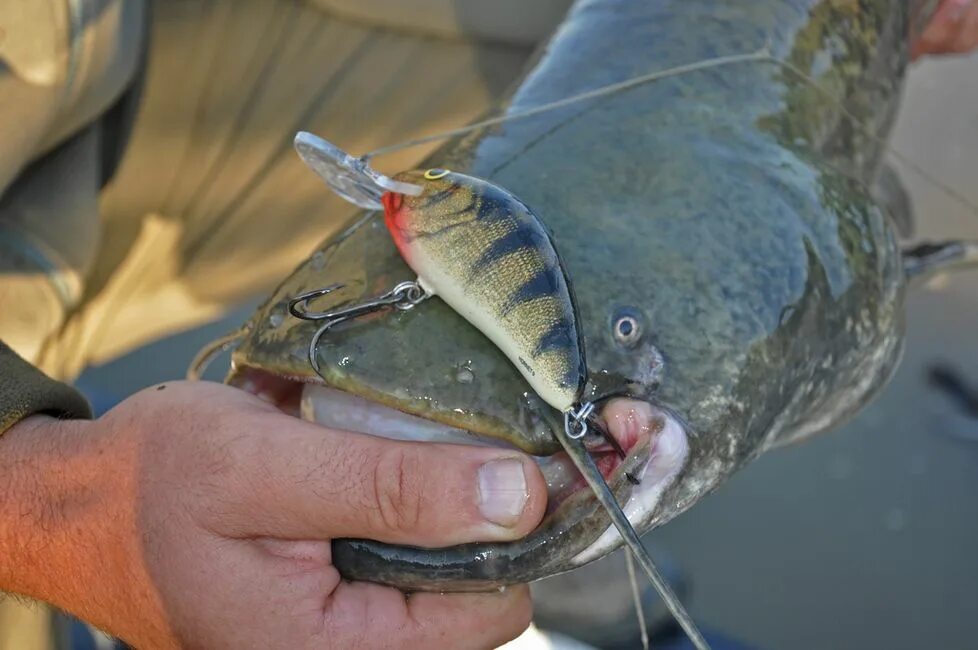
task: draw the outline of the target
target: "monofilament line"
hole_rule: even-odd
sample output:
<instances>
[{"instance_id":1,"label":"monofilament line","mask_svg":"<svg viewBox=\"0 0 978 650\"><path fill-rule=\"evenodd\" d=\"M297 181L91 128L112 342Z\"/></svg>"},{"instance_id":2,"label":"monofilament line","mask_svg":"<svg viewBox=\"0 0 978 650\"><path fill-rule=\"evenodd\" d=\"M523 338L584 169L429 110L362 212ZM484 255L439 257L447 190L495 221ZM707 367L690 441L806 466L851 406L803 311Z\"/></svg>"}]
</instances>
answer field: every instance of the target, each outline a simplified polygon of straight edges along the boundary
<instances>
[{"instance_id":1,"label":"monofilament line","mask_svg":"<svg viewBox=\"0 0 978 650\"><path fill-rule=\"evenodd\" d=\"M479 121L459 128L448 130L376 149L362 156L363 161L367 161L374 157L433 142L467 134L479 129L534 116L581 102L620 92L662 79L720 67L753 62L771 63L779 66L797 76L826 96L867 136L884 147L885 151L926 182L939 189L978 216L978 207L962 194L932 175L882 138L873 132L845 107L844 102L822 86L812 77L792 63L775 58L766 46L754 52L711 58L637 76L527 109Z\"/></svg>"},{"instance_id":2,"label":"monofilament line","mask_svg":"<svg viewBox=\"0 0 978 650\"><path fill-rule=\"evenodd\" d=\"M640 630L643 650L649 650L649 638L647 625L642 604L641 595L634 564L634 560L629 549L625 547L624 553L633 601L635 607L636 617Z\"/></svg>"},{"instance_id":3,"label":"monofilament line","mask_svg":"<svg viewBox=\"0 0 978 650\"><path fill-rule=\"evenodd\" d=\"M527 109L476 122L466 126L379 148L368 153L362 157L365 161L377 156L403 149L466 134L479 129L548 112L584 101L616 93L657 80L702 70L741 63L762 61L772 59L766 47L753 53L716 57L638 76Z\"/></svg>"},{"instance_id":4,"label":"monofilament line","mask_svg":"<svg viewBox=\"0 0 978 650\"><path fill-rule=\"evenodd\" d=\"M623 539L626 547L631 551L648 578L658 592L664 604L697 650L709 650L709 646L678 597L661 574L603 477L594 460L581 440L571 438L563 426L558 426L553 429L555 435L607 514Z\"/></svg>"}]
</instances>

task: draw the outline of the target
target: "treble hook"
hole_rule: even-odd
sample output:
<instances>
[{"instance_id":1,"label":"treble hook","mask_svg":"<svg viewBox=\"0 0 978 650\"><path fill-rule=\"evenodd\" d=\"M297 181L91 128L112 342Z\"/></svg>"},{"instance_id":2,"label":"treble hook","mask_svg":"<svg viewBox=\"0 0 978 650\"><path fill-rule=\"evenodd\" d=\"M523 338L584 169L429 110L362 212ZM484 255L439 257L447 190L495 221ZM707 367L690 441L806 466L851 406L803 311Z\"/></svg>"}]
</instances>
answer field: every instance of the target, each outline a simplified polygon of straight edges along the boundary
<instances>
[{"instance_id":1,"label":"treble hook","mask_svg":"<svg viewBox=\"0 0 978 650\"><path fill-rule=\"evenodd\" d=\"M334 326L359 316L389 307L404 311L411 309L431 295L416 281L405 281L398 284L390 291L375 298L350 306L343 306L326 311L312 312L306 310L311 300L327 295L344 287L344 283L338 283L304 293L291 299L288 304L288 312L300 320L326 321L313 336L310 342L308 353L310 363L317 374L322 375L318 361L317 350L322 336Z\"/></svg>"}]
</instances>

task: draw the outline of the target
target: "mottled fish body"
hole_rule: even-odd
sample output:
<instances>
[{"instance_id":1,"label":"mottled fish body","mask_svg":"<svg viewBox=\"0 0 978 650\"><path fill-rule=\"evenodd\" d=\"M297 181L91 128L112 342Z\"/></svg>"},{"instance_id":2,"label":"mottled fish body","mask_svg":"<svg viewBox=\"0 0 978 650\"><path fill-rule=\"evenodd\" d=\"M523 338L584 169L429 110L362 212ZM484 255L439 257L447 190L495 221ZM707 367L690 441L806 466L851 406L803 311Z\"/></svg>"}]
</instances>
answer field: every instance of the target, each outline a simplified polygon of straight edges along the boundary
<instances>
[{"instance_id":1,"label":"mottled fish body","mask_svg":"<svg viewBox=\"0 0 978 650\"><path fill-rule=\"evenodd\" d=\"M577 402L587 376L573 298L567 277L545 226L532 210L509 192L483 180L443 169L405 172L395 177L398 181L419 185L424 189L418 197L388 191L383 198L386 224L403 258L418 275L420 284L431 294L440 296L445 302L488 337L513 362L539 396L556 409L567 412Z\"/></svg>"}]
</instances>

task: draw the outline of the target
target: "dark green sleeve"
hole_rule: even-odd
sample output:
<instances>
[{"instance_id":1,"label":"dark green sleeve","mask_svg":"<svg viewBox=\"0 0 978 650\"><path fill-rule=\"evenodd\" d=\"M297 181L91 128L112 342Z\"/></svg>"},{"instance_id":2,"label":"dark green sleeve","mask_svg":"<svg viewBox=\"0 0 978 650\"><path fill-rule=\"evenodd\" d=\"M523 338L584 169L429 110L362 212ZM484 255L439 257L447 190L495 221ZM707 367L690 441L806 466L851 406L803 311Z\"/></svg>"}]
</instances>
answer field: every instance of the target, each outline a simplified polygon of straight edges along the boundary
<instances>
[{"instance_id":1,"label":"dark green sleeve","mask_svg":"<svg viewBox=\"0 0 978 650\"><path fill-rule=\"evenodd\" d=\"M58 417L80 419L92 418L91 407L83 396L73 388L50 378L23 359L0 340L0 435L17 422L26 417L35 414L47 414Z\"/></svg>"}]
</instances>

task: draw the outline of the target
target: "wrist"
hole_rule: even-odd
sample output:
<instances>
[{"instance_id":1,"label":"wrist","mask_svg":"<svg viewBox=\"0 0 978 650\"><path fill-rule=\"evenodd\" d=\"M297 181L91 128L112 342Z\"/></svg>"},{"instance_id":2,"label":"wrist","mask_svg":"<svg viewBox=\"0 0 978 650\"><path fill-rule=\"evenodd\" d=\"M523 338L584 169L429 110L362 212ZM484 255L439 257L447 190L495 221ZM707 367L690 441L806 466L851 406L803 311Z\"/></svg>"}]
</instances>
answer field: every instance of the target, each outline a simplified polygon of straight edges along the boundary
<instances>
[{"instance_id":1,"label":"wrist","mask_svg":"<svg viewBox=\"0 0 978 650\"><path fill-rule=\"evenodd\" d=\"M0 437L0 549L0 590L15 592L51 603L75 613L84 613L90 599L100 597L92 590L104 585L109 575L103 572L106 552L105 533L113 516L112 497L120 493L114 487L115 474L109 467L107 450L89 420L63 420L37 415L22 420Z\"/></svg>"}]
</instances>

